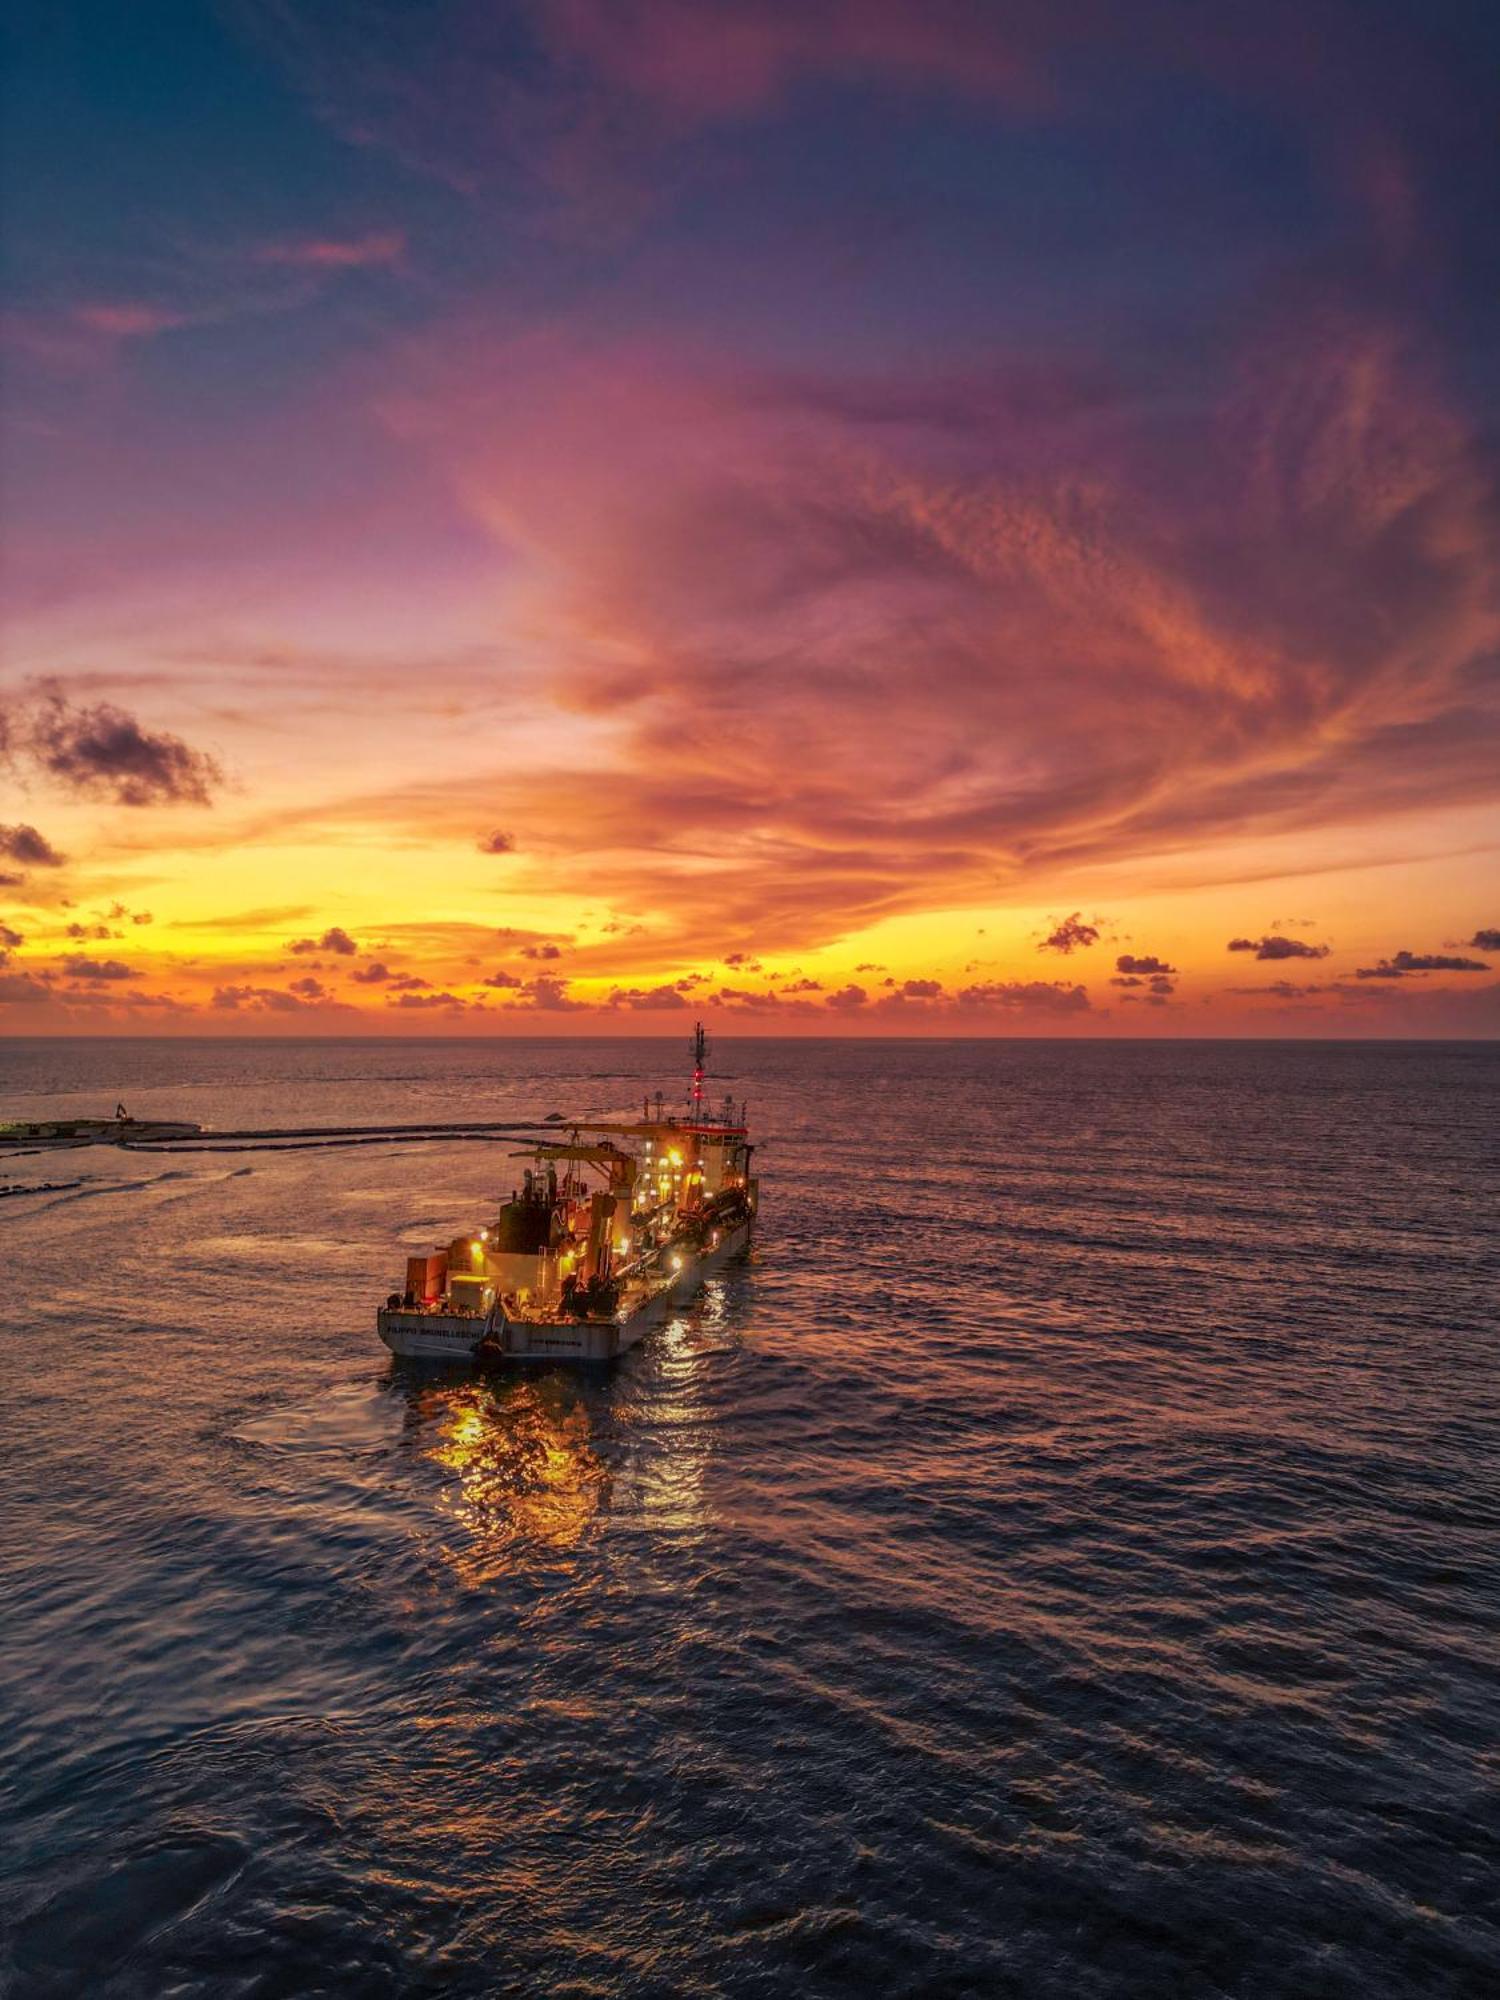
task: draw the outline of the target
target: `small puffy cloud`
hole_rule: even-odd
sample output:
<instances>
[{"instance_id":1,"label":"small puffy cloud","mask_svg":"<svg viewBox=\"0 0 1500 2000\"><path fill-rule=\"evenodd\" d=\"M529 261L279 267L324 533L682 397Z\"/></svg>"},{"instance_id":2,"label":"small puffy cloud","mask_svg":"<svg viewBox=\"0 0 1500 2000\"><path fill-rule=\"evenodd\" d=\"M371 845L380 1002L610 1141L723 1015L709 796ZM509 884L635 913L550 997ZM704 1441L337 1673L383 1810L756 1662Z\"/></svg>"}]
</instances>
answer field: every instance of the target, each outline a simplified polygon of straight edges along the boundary
<instances>
[{"instance_id":1,"label":"small puffy cloud","mask_svg":"<svg viewBox=\"0 0 1500 2000\"><path fill-rule=\"evenodd\" d=\"M1284 1002L1294 1002L1335 991L1337 988L1315 983L1300 984L1286 979L1279 979L1260 987L1236 987L1224 989L1234 995L1259 998L1268 997Z\"/></svg>"},{"instance_id":2,"label":"small puffy cloud","mask_svg":"<svg viewBox=\"0 0 1500 2000\"><path fill-rule=\"evenodd\" d=\"M614 988L608 997L608 1005L613 1008L626 1008L632 1011L666 1011L683 1009L689 1004L676 985L661 985L653 988Z\"/></svg>"},{"instance_id":3,"label":"small puffy cloud","mask_svg":"<svg viewBox=\"0 0 1500 2000\"><path fill-rule=\"evenodd\" d=\"M759 1014L775 1014L782 1017L790 1015L806 1015L815 1011L814 1003L806 998L787 999L777 992L725 986L719 989L713 1003L739 1012Z\"/></svg>"},{"instance_id":4,"label":"small puffy cloud","mask_svg":"<svg viewBox=\"0 0 1500 2000\"><path fill-rule=\"evenodd\" d=\"M1328 956L1331 948L1327 944L1313 945L1280 933L1269 933L1258 939L1236 938L1229 941L1227 950L1237 953L1253 953L1257 960L1272 962L1293 959L1322 959Z\"/></svg>"},{"instance_id":5,"label":"small puffy cloud","mask_svg":"<svg viewBox=\"0 0 1500 2000\"><path fill-rule=\"evenodd\" d=\"M566 982L550 975L538 975L527 983L518 997L510 1004L514 1008L526 1008L544 1012L578 1011L584 1005L569 996Z\"/></svg>"},{"instance_id":6,"label":"small puffy cloud","mask_svg":"<svg viewBox=\"0 0 1500 2000\"><path fill-rule=\"evenodd\" d=\"M1089 947L1098 942L1101 927L1097 920L1091 923L1082 921L1080 912L1076 912L1056 923L1050 934L1040 942L1037 949L1055 951L1064 955L1070 954L1075 950Z\"/></svg>"},{"instance_id":7,"label":"small puffy cloud","mask_svg":"<svg viewBox=\"0 0 1500 2000\"><path fill-rule=\"evenodd\" d=\"M404 991L387 999L386 1006L404 1010L436 1009L461 1010L469 1004L461 997L446 991L419 993Z\"/></svg>"},{"instance_id":8,"label":"small puffy cloud","mask_svg":"<svg viewBox=\"0 0 1500 2000\"><path fill-rule=\"evenodd\" d=\"M344 956L351 956L358 953L359 945L342 927L331 927L316 939L310 937L289 941L286 948L293 955L307 955L321 950Z\"/></svg>"},{"instance_id":9,"label":"small puffy cloud","mask_svg":"<svg viewBox=\"0 0 1500 2000\"><path fill-rule=\"evenodd\" d=\"M71 977L90 983L126 981L140 977L140 972L114 959L97 959L80 955L68 955L63 961L63 970Z\"/></svg>"},{"instance_id":10,"label":"small puffy cloud","mask_svg":"<svg viewBox=\"0 0 1500 2000\"><path fill-rule=\"evenodd\" d=\"M822 982L806 976L791 980L780 989L787 994L820 992L824 990Z\"/></svg>"},{"instance_id":11,"label":"small puffy cloud","mask_svg":"<svg viewBox=\"0 0 1500 2000\"><path fill-rule=\"evenodd\" d=\"M353 971L350 976L353 983L370 985L383 984L389 981L392 975L387 965L381 960L371 960L363 967Z\"/></svg>"},{"instance_id":12,"label":"small puffy cloud","mask_svg":"<svg viewBox=\"0 0 1500 2000\"><path fill-rule=\"evenodd\" d=\"M504 968L500 968L494 973L485 978L481 983L487 987L498 989L520 989L524 983L518 975Z\"/></svg>"},{"instance_id":13,"label":"small puffy cloud","mask_svg":"<svg viewBox=\"0 0 1500 2000\"><path fill-rule=\"evenodd\" d=\"M45 980L24 972L0 973L0 1005L25 1005L46 1002L54 997L50 986Z\"/></svg>"},{"instance_id":14,"label":"small puffy cloud","mask_svg":"<svg viewBox=\"0 0 1500 2000\"><path fill-rule=\"evenodd\" d=\"M855 972L867 974L887 971L885 964L875 962L863 962L855 966Z\"/></svg>"},{"instance_id":15,"label":"small puffy cloud","mask_svg":"<svg viewBox=\"0 0 1500 2000\"><path fill-rule=\"evenodd\" d=\"M1144 989L1139 991L1126 991L1122 997L1127 1001L1140 1001L1151 1006L1164 1006L1175 992L1174 975L1176 970L1154 957L1138 957L1127 954L1116 959L1121 971L1110 979L1111 986L1123 989Z\"/></svg>"},{"instance_id":16,"label":"small puffy cloud","mask_svg":"<svg viewBox=\"0 0 1500 2000\"><path fill-rule=\"evenodd\" d=\"M907 978L900 986L892 997L903 1000L910 999L924 1000L940 998L943 991L942 982L929 978Z\"/></svg>"},{"instance_id":17,"label":"small puffy cloud","mask_svg":"<svg viewBox=\"0 0 1500 2000\"><path fill-rule=\"evenodd\" d=\"M1470 947L1478 950L1500 953L1500 928L1481 928L1476 931L1467 942Z\"/></svg>"},{"instance_id":18,"label":"small puffy cloud","mask_svg":"<svg viewBox=\"0 0 1500 2000\"><path fill-rule=\"evenodd\" d=\"M558 945L549 941L521 946L521 956L536 961L548 961L560 959L562 953Z\"/></svg>"},{"instance_id":19,"label":"small puffy cloud","mask_svg":"<svg viewBox=\"0 0 1500 2000\"><path fill-rule=\"evenodd\" d=\"M68 790L81 795L103 795L131 808L177 803L207 806L224 775L216 761L170 733L147 731L132 715L108 702L76 707L54 688L25 720L20 747L45 775Z\"/></svg>"},{"instance_id":20,"label":"small puffy cloud","mask_svg":"<svg viewBox=\"0 0 1500 2000\"><path fill-rule=\"evenodd\" d=\"M72 922L66 928L66 934L69 938L80 941L90 940L95 941L107 940L116 935L105 923L88 924L81 922Z\"/></svg>"},{"instance_id":21,"label":"small puffy cloud","mask_svg":"<svg viewBox=\"0 0 1500 2000\"><path fill-rule=\"evenodd\" d=\"M7 949L15 949L24 943L24 934L0 921L0 945Z\"/></svg>"},{"instance_id":22,"label":"small puffy cloud","mask_svg":"<svg viewBox=\"0 0 1500 2000\"><path fill-rule=\"evenodd\" d=\"M837 991L828 995L824 1003L827 1009L844 1012L854 1012L866 1006L868 1002L868 994L862 986L852 982Z\"/></svg>"},{"instance_id":23,"label":"small puffy cloud","mask_svg":"<svg viewBox=\"0 0 1500 2000\"><path fill-rule=\"evenodd\" d=\"M296 994L285 990L245 984L219 986L215 989L210 1004L214 1009L222 1011L296 1012L309 1006L311 1002Z\"/></svg>"},{"instance_id":24,"label":"small puffy cloud","mask_svg":"<svg viewBox=\"0 0 1500 2000\"><path fill-rule=\"evenodd\" d=\"M762 968L761 962L751 954L737 951L726 956L722 962L727 968L758 973Z\"/></svg>"},{"instance_id":25,"label":"small puffy cloud","mask_svg":"<svg viewBox=\"0 0 1500 2000\"><path fill-rule=\"evenodd\" d=\"M26 866L62 867L66 860L35 827L28 824L0 825L0 855Z\"/></svg>"},{"instance_id":26,"label":"small puffy cloud","mask_svg":"<svg viewBox=\"0 0 1500 2000\"><path fill-rule=\"evenodd\" d=\"M482 853L493 855L503 855L515 852L515 838L507 832L496 830L480 838L477 849Z\"/></svg>"},{"instance_id":27,"label":"small puffy cloud","mask_svg":"<svg viewBox=\"0 0 1500 2000\"><path fill-rule=\"evenodd\" d=\"M1068 985L1062 981L1013 981L982 982L959 990L953 999L959 1011L993 1011L1056 1014L1071 1014L1090 1010L1090 1000L1086 989L1080 984Z\"/></svg>"},{"instance_id":28,"label":"small puffy cloud","mask_svg":"<svg viewBox=\"0 0 1500 2000\"><path fill-rule=\"evenodd\" d=\"M320 980L309 975L290 981L290 991L310 1001L324 1000L331 997L329 991Z\"/></svg>"},{"instance_id":29,"label":"small puffy cloud","mask_svg":"<svg viewBox=\"0 0 1500 2000\"><path fill-rule=\"evenodd\" d=\"M1373 968L1357 968L1356 977L1361 980L1394 980L1435 971L1478 973L1488 971L1490 967L1483 961L1447 954L1418 954L1402 949L1388 959L1383 959Z\"/></svg>"}]
</instances>

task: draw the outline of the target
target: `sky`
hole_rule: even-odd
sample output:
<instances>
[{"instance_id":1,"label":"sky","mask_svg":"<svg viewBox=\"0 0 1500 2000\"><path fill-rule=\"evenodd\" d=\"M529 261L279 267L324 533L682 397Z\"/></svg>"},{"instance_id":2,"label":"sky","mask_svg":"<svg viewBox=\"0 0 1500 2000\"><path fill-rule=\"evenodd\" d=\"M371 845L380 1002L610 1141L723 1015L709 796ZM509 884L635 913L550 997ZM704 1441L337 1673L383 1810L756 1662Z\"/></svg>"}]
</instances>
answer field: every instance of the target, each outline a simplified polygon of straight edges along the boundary
<instances>
[{"instance_id":1,"label":"sky","mask_svg":"<svg viewBox=\"0 0 1500 2000\"><path fill-rule=\"evenodd\" d=\"M1500 1029L1500 9L1456 0L1052 0L52 0L12 21L0 122L0 583L0 1034L675 1033L700 1016L730 1034L1494 1036Z\"/></svg>"}]
</instances>

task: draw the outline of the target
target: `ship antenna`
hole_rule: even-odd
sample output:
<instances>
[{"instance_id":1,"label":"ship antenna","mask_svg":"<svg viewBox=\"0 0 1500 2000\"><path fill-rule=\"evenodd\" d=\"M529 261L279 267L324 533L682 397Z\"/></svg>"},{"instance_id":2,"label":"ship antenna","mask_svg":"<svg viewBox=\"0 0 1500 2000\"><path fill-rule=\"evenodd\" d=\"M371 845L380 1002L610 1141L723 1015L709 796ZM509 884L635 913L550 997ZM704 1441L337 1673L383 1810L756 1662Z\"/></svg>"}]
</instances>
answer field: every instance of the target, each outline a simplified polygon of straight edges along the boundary
<instances>
[{"instance_id":1,"label":"ship antenna","mask_svg":"<svg viewBox=\"0 0 1500 2000\"><path fill-rule=\"evenodd\" d=\"M694 1123L701 1123L704 1076L707 1062L708 1042L704 1026L700 1021L695 1027L693 1046L694 1070L692 1088L692 1107Z\"/></svg>"}]
</instances>

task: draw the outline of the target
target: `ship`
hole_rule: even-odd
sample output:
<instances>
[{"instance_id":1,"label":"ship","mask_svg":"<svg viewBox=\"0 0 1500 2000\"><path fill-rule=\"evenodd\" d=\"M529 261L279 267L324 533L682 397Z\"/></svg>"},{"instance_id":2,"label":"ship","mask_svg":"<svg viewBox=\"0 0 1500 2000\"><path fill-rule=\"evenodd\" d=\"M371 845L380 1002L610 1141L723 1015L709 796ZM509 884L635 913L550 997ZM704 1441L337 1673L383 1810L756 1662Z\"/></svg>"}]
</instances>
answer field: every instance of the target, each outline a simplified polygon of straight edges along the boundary
<instances>
[{"instance_id":1,"label":"ship","mask_svg":"<svg viewBox=\"0 0 1500 2000\"><path fill-rule=\"evenodd\" d=\"M595 1122L567 1122L566 1136L535 1143L517 1156L528 1164L491 1221L429 1254L408 1257L403 1291L391 1293L376 1315L378 1335L393 1354L404 1359L489 1363L541 1361L608 1362L627 1351L689 1301L705 1279L748 1249L759 1200L745 1106L726 1096L715 1106L706 1097L707 1037L700 1023L692 1040L692 1082L681 1114L668 1114L663 1093L644 1098L640 1115Z\"/></svg>"}]
</instances>

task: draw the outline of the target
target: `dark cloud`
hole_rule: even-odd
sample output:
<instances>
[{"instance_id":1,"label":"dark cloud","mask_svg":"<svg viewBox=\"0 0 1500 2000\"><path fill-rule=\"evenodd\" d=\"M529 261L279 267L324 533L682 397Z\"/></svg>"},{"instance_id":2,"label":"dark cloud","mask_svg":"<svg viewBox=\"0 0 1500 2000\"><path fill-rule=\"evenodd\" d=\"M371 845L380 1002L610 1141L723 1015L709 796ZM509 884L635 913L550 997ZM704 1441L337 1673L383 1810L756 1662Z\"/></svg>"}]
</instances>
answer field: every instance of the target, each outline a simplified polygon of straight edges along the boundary
<instances>
[{"instance_id":1,"label":"dark cloud","mask_svg":"<svg viewBox=\"0 0 1500 2000\"><path fill-rule=\"evenodd\" d=\"M310 937L289 941L285 949L296 955L308 955L321 950L344 956L356 955L361 947L342 927L331 927L316 939Z\"/></svg>"},{"instance_id":2,"label":"dark cloud","mask_svg":"<svg viewBox=\"0 0 1500 2000\"><path fill-rule=\"evenodd\" d=\"M28 712L21 747L44 774L71 792L87 795L104 795L130 807L175 804L209 805L224 776L216 760L169 733L148 731L131 715L107 702L85 707L72 705L60 692L52 691Z\"/></svg>"},{"instance_id":3,"label":"dark cloud","mask_svg":"<svg viewBox=\"0 0 1500 2000\"><path fill-rule=\"evenodd\" d=\"M453 1011L464 1010L469 1004L464 998L447 991L420 993L405 991L388 998L385 1004L389 1007L405 1010L442 1009Z\"/></svg>"},{"instance_id":4,"label":"dark cloud","mask_svg":"<svg viewBox=\"0 0 1500 2000\"><path fill-rule=\"evenodd\" d=\"M479 852L492 855L505 855L515 852L515 838L507 832L496 830L481 838L478 843Z\"/></svg>"},{"instance_id":5,"label":"dark cloud","mask_svg":"<svg viewBox=\"0 0 1500 2000\"><path fill-rule=\"evenodd\" d=\"M1272 962L1293 959L1322 959L1329 955L1331 947L1326 944L1312 945L1283 934L1271 933L1258 939L1238 938L1230 940L1226 948L1231 952L1252 952L1257 960Z\"/></svg>"},{"instance_id":6,"label":"dark cloud","mask_svg":"<svg viewBox=\"0 0 1500 2000\"><path fill-rule=\"evenodd\" d=\"M1360 980L1395 980L1436 971L1468 973L1483 973L1491 968L1483 961L1445 954L1418 954L1402 949L1391 958L1381 960L1374 968L1357 968L1356 977Z\"/></svg>"},{"instance_id":7,"label":"dark cloud","mask_svg":"<svg viewBox=\"0 0 1500 2000\"><path fill-rule=\"evenodd\" d=\"M776 993L726 986L720 988L715 998L717 1004L745 1011L775 1011L783 1008L784 1004Z\"/></svg>"},{"instance_id":8,"label":"dark cloud","mask_svg":"<svg viewBox=\"0 0 1500 2000\"><path fill-rule=\"evenodd\" d=\"M288 990L246 983L215 987L210 1005L216 1010L279 1013L294 1013L315 1008L348 1009L348 1003L339 1000L319 981L310 977L302 977L293 982Z\"/></svg>"},{"instance_id":9,"label":"dark cloud","mask_svg":"<svg viewBox=\"0 0 1500 2000\"><path fill-rule=\"evenodd\" d=\"M1266 997L1288 1002L1300 1000L1336 991L1337 987L1313 983L1301 984L1283 979L1269 982L1261 987L1233 987L1224 990L1234 995L1257 998Z\"/></svg>"},{"instance_id":10,"label":"dark cloud","mask_svg":"<svg viewBox=\"0 0 1500 2000\"><path fill-rule=\"evenodd\" d=\"M81 941L100 941L107 940L117 935L104 923L87 924L80 922L72 922L66 928L66 935L70 938Z\"/></svg>"},{"instance_id":11,"label":"dark cloud","mask_svg":"<svg viewBox=\"0 0 1500 2000\"><path fill-rule=\"evenodd\" d=\"M0 825L0 855L27 866L58 867L65 865L65 859L36 828L28 824Z\"/></svg>"},{"instance_id":12,"label":"dark cloud","mask_svg":"<svg viewBox=\"0 0 1500 2000\"><path fill-rule=\"evenodd\" d=\"M582 1010L584 1004L573 999L568 993L566 981L550 975L538 975L526 983L518 997L509 1003L512 1010L532 1010L550 1013Z\"/></svg>"},{"instance_id":13,"label":"dark cloud","mask_svg":"<svg viewBox=\"0 0 1500 2000\"><path fill-rule=\"evenodd\" d=\"M125 981L141 977L140 972L115 959L100 960L80 955L69 955L63 959L63 970L68 976L90 983Z\"/></svg>"},{"instance_id":14,"label":"dark cloud","mask_svg":"<svg viewBox=\"0 0 1500 2000\"><path fill-rule=\"evenodd\" d=\"M562 955L560 947L551 941L521 946L521 956L535 961L550 961L559 959Z\"/></svg>"},{"instance_id":15,"label":"dark cloud","mask_svg":"<svg viewBox=\"0 0 1500 2000\"><path fill-rule=\"evenodd\" d=\"M38 1004L52 1000L54 996L51 984L26 972L0 973L0 1005L21 1005Z\"/></svg>"},{"instance_id":16,"label":"dark cloud","mask_svg":"<svg viewBox=\"0 0 1500 2000\"><path fill-rule=\"evenodd\" d=\"M1086 923L1081 918L1081 913L1076 912L1057 923L1054 929L1038 946L1038 950L1051 950L1067 955L1078 949L1090 947L1099 941L1100 927L1098 922Z\"/></svg>"},{"instance_id":17,"label":"dark cloud","mask_svg":"<svg viewBox=\"0 0 1500 2000\"><path fill-rule=\"evenodd\" d=\"M520 989L524 982L518 975L502 967L481 982L487 987L501 989Z\"/></svg>"},{"instance_id":18,"label":"dark cloud","mask_svg":"<svg viewBox=\"0 0 1500 2000\"><path fill-rule=\"evenodd\" d=\"M0 922L0 945L8 949L15 949L24 943L24 934L5 923Z\"/></svg>"},{"instance_id":19,"label":"dark cloud","mask_svg":"<svg viewBox=\"0 0 1500 2000\"><path fill-rule=\"evenodd\" d=\"M868 1002L868 994L862 986L852 982L837 991L828 995L824 1005L830 1010L842 1012L854 1012L866 1006Z\"/></svg>"},{"instance_id":20,"label":"dark cloud","mask_svg":"<svg viewBox=\"0 0 1500 2000\"><path fill-rule=\"evenodd\" d=\"M216 986L210 1003L213 1009L224 1011L299 1012L312 1004L298 995L285 990L245 984Z\"/></svg>"},{"instance_id":21,"label":"dark cloud","mask_svg":"<svg viewBox=\"0 0 1500 2000\"><path fill-rule=\"evenodd\" d=\"M958 990L953 1002L960 1011L994 1011L1051 1014L1072 1014L1091 1010L1087 990L1080 984L1069 985L1064 982L1012 980L980 983Z\"/></svg>"},{"instance_id":22,"label":"dark cloud","mask_svg":"<svg viewBox=\"0 0 1500 2000\"><path fill-rule=\"evenodd\" d=\"M1500 928L1481 928L1475 932L1467 942L1471 947L1479 950L1500 953Z\"/></svg>"},{"instance_id":23,"label":"dark cloud","mask_svg":"<svg viewBox=\"0 0 1500 2000\"><path fill-rule=\"evenodd\" d=\"M1116 964L1118 973L1144 976L1155 975L1174 975L1177 969L1154 956L1138 956L1130 954L1123 954L1117 957Z\"/></svg>"},{"instance_id":24,"label":"dark cloud","mask_svg":"<svg viewBox=\"0 0 1500 2000\"><path fill-rule=\"evenodd\" d=\"M646 989L616 987L610 993L607 1004L613 1008L626 1008L632 1011L671 1011L684 1008L689 1004L677 987L669 984Z\"/></svg>"},{"instance_id":25,"label":"dark cloud","mask_svg":"<svg viewBox=\"0 0 1500 2000\"><path fill-rule=\"evenodd\" d=\"M350 976L354 983L374 985L388 982L392 976L388 966L381 960L372 960L363 967L353 970Z\"/></svg>"}]
</instances>

